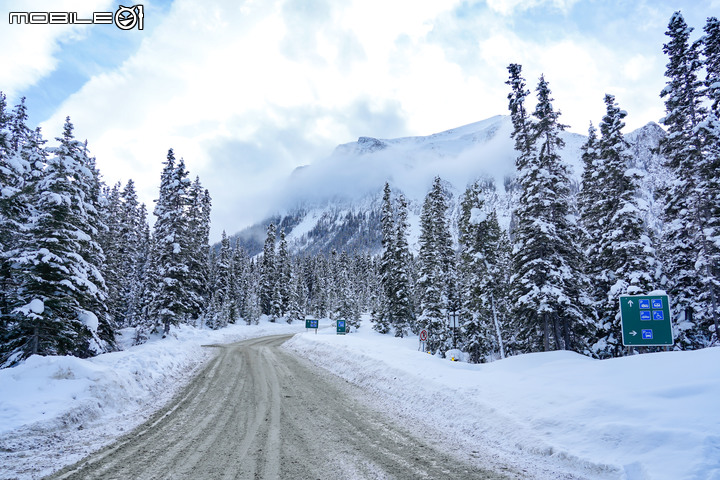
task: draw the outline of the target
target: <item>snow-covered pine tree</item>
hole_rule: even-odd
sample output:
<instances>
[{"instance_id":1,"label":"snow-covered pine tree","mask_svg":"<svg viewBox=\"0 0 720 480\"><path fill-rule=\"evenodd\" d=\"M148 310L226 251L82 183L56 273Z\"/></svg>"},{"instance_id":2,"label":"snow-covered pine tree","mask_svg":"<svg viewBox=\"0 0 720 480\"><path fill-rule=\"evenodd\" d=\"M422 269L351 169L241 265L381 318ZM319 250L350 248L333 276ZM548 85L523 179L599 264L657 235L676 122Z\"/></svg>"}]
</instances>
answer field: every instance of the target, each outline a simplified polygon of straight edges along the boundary
<instances>
[{"instance_id":1,"label":"snow-covered pine tree","mask_svg":"<svg viewBox=\"0 0 720 480\"><path fill-rule=\"evenodd\" d=\"M155 291L151 303L149 313L158 326L163 325L163 334L167 335L171 325L177 325L185 321L195 305L188 302L188 291L190 271L187 256L195 253L189 248L187 211L189 202L188 195L189 182L182 158L176 165L174 153L171 148L168 152L161 178L160 189L154 212L157 219L154 226L154 263L156 279Z\"/></svg>"},{"instance_id":2,"label":"snow-covered pine tree","mask_svg":"<svg viewBox=\"0 0 720 480\"><path fill-rule=\"evenodd\" d=\"M720 21L715 17L709 17L704 28L705 34L701 41L704 58L703 62L706 73L704 84L706 90L705 94L711 102L710 109L716 116L720 116Z\"/></svg>"},{"instance_id":3,"label":"snow-covered pine tree","mask_svg":"<svg viewBox=\"0 0 720 480\"><path fill-rule=\"evenodd\" d=\"M148 222L148 214L146 205L142 202L137 208L136 212L137 232L135 236L136 244L135 257L133 261L133 276L129 284L128 303L126 319L127 325L133 327L140 325L143 321L143 313L148 301L146 297L145 282L150 275L150 269L149 264L151 256L152 246L152 239Z\"/></svg>"},{"instance_id":4,"label":"snow-covered pine tree","mask_svg":"<svg viewBox=\"0 0 720 480\"><path fill-rule=\"evenodd\" d=\"M392 322L396 337L404 337L412 330L416 330L414 310L412 295L412 286L411 257L407 237L409 228L408 213L408 202L401 192L396 198L395 213L395 220L392 244L392 273L393 295L389 303Z\"/></svg>"},{"instance_id":5,"label":"snow-covered pine tree","mask_svg":"<svg viewBox=\"0 0 720 480\"><path fill-rule=\"evenodd\" d=\"M88 204L86 228L91 238L81 242L82 255L96 268L100 276L96 281L100 291L95 295L85 297L88 303L83 305L84 309L96 317L88 319L92 323L98 322L96 332L100 344L93 347L96 354L108 350L115 350L115 333L118 328L116 323L110 314L107 307L107 286L102 275L104 269L105 255L98 239L108 228L104 221L102 213L102 205L103 201L102 192L104 185L101 179L101 175L96 165L96 158L88 156L87 139L83 146L83 154L80 161L85 164L91 175L88 180L86 199Z\"/></svg>"},{"instance_id":6,"label":"snow-covered pine tree","mask_svg":"<svg viewBox=\"0 0 720 480\"><path fill-rule=\"evenodd\" d=\"M280 232L278 246L276 271L277 277L276 288L278 289L279 303L279 316L284 317L288 311L290 301L292 286L291 282L292 272L292 266L284 230Z\"/></svg>"},{"instance_id":7,"label":"snow-covered pine tree","mask_svg":"<svg viewBox=\"0 0 720 480\"><path fill-rule=\"evenodd\" d=\"M702 282L705 287L699 300L709 307L714 337L710 340L716 344L720 341L720 302L718 298L720 294L720 177L718 173L720 169L720 21L715 17L709 17L705 26L702 41L706 75L704 83L706 96L710 104L707 120L701 124L699 132L703 138L704 149L703 162L698 166L701 183L697 186L702 192L700 196L703 202L699 209L700 220L703 225L702 254L696 266L702 277Z\"/></svg>"},{"instance_id":8,"label":"snow-covered pine tree","mask_svg":"<svg viewBox=\"0 0 720 480\"><path fill-rule=\"evenodd\" d=\"M522 74L522 66L518 64L510 64L508 67L509 75L509 80L505 83L511 87L511 91L508 95L509 109L513 126L513 131L510 136L515 142L515 151L517 152L516 163L516 168L519 170L525 167L525 164L533 157L535 146L535 134L532 121L525 106L525 99L531 93L526 87L526 82Z\"/></svg>"},{"instance_id":9,"label":"snow-covered pine tree","mask_svg":"<svg viewBox=\"0 0 720 480\"><path fill-rule=\"evenodd\" d=\"M35 135L24 124L26 116L23 98L13 113L7 112L6 97L0 91L0 329L9 315L8 303L12 288L10 263L6 260L11 256L11 252L20 242L21 235L27 235L24 227L28 223L32 213L32 204L29 200L33 184L31 172L34 170L39 175L45 157L42 143L35 142Z\"/></svg>"},{"instance_id":10,"label":"snow-covered pine tree","mask_svg":"<svg viewBox=\"0 0 720 480\"><path fill-rule=\"evenodd\" d=\"M187 225L188 229L185 233L185 241L186 245L185 261L189 268L188 283L186 289L186 302L189 306L188 321L200 318L204 312L210 296L209 288L210 282L209 276L210 260L209 256L210 248L209 244L211 200L208 190L202 188L199 177L197 177L188 190ZM180 164L185 165L181 158Z\"/></svg>"},{"instance_id":11,"label":"snow-covered pine tree","mask_svg":"<svg viewBox=\"0 0 720 480\"><path fill-rule=\"evenodd\" d=\"M125 326L124 313L124 305L126 298L121 292L123 282L122 278L126 271L125 245L120 236L120 225L121 221L120 208L121 203L120 194L120 181L110 188L106 186L103 193L104 201L101 211L107 229L99 235L98 240L103 250L106 254L104 265L103 275L106 279L107 293L107 306L110 314L118 325Z\"/></svg>"},{"instance_id":12,"label":"snow-covered pine tree","mask_svg":"<svg viewBox=\"0 0 720 480\"><path fill-rule=\"evenodd\" d=\"M484 361L490 355L505 356L502 326L506 317L507 305L506 301L509 257L509 245L505 233L500 228L495 210L487 211L486 198L496 193L492 181L477 181L468 187L461 201L461 211L459 222L460 265L459 270L460 297L462 301L459 313L464 350L469 353L471 362L476 363Z\"/></svg>"},{"instance_id":13,"label":"snow-covered pine tree","mask_svg":"<svg viewBox=\"0 0 720 480\"><path fill-rule=\"evenodd\" d=\"M107 318L103 315L98 316L92 309L103 305L105 301L104 281L101 272L102 266L91 262L101 259L102 251L93 238L97 223L93 216L97 214L92 195L96 186L92 162L87 158L85 146L74 138L72 124L67 117L59 146L54 148L35 190L36 196L31 200L38 207L28 227L31 234L22 239L11 261L16 284L21 286L13 297L15 321L9 328L2 364L12 364L32 354L71 354L85 357L113 347L98 337L98 332Z\"/></svg>"},{"instance_id":14,"label":"snow-covered pine tree","mask_svg":"<svg viewBox=\"0 0 720 480\"><path fill-rule=\"evenodd\" d=\"M420 292L420 313L418 320L420 327L428 329L428 336L427 347L433 353L440 351L442 355L449 348L451 336L447 323L448 303L447 290L450 266L452 262L451 238L446 215L448 205L441 178L436 177L430 190L425 199L420 219L421 226L419 258L420 264L420 277L418 281Z\"/></svg>"},{"instance_id":15,"label":"snow-covered pine tree","mask_svg":"<svg viewBox=\"0 0 720 480\"><path fill-rule=\"evenodd\" d=\"M347 325L357 329L360 325L360 315L358 303L354 293L350 261L348 254L343 250L337 260L337 266L335 282L334 282L337 287L337 299L334 318L339 319L343 319L347 321Z\"/></svg>"},{"instance_id":16,"label":"snow-covered pine tree","mask_svg":"<svg viewBox=\"0 0 720 480\"><path fill-rule=\"evenodd\" d=\"M518 206L514 214L515 228L513 232L513 276L511 280L512 298L516 299L514 316L518 350L531 351L558 349L585 350L584 342L593 328L587 311L590 301L583 289L588 287L582 271L582 253L577 245L578 235L571 213L569 173L558 152L565 144L558 134L566 127L558 121L560 113L553 109L550 88L542 75L537 86L538 103L533 114L536 120L532 123L518 112L525 112L521 102L524 98L519 66L511 65L511 86L510 105L514 126L514 137L519 151L516 163L521 193ZM525 143L529 131L533 140L533 145Z\"/></svg>"},{"instance_id":17,"label":"snow-covered pine tree","mask_svg":"<svg viewBox=\"0 0 720 480\"><path fill-rule=\"evenodd\" d=\"M304 301L306 293L305 283L304 282L298 266L291 270L290 291L290 297L288 306L287 323L291 323L295 321L299 322L303 321L305 317L304 308Z\"/></svg>"},{"instance_id":18,"label":"snow-covered pine tree","mask_svg":"<svg viewBox=\"0 0 720 480\"><path fill-rule=\"evenodd\" d=\"M230 304L235 301L230 295L230 285L235 281L232 277L232 253L229 239L225 231L222 232L220 251L215 259L214 266L214 284L212 290L212 297L205 320L208 327L215 329L226 327L230 320L229 316L230 310Z\"/></svg>"},{"instance_id":19,"label":"snow-covered pine tree","mask_svg":"<svg viewBox=\"0 0 720 480\"><path fill-rule=\"evenodd\" d=\"M259 295L262 314L268 315L272 315L273 296L276 289L276 266L275 253L276 231L276 226L272 223L268 226L266 239L264 244L261 268L261 275Z\"/></svg>"},{"instance_id":20,"label":"snow-covered pine tree","mask_svg":"<svg viewBox=\"0 0 720 480\"><path fill-rule=\"evenodd\" d=\"M239 316L246 320L248 313L246 307L245 300L250 281L251 281L250 260L244 248L237 241L233 254L233 269L235 281L235 286L233 290L235 297L235 303L237 306Z\"/></svg>"},{"instance_id":21,"label":"snow-covered pine tree","mask_svg":"<svg viewBox=\"0 0 720 480\"><path fill-rule=\"evenodd\" d=\"M123 245L123 250L126 261L124 269L120 273L121 282L120 287L121 294L125 299L120 319L115 319L119 325L130 326L135 324L140 314L139 309L139 299L140 291L139 286L142 282L144 265L146 261L148 244L149 228L147 224L145 207L140 205L133 180L129 178L120 195L121 201L119 212L119 238ZM110 256L110 251L105 254Z\"/></svg>"},{"instance_id":22,"label":"snow-covered pine tree","mask_svg":"<svg viewBox=\"0 0 720 480\"><path fill-rule=\"evenodd\" d=\"M0 92L0 365L2 365L2 351L12 351L11 347L5 348L1 346L7 344L11 323L15 323L12 307L16 291L19 285L15 284L11 260L18 246L22 244L30 234L28 230L34 214L34 199L37 195L36 183L42 172L46 155L43 145L45 143L38 130L32 132L25 124L27 117L23 98L12 113L6 112L6 96Z\"/></svg>"},{"instance_id":23,"label":"snow-covered pine tree","mask_svg":"<svg viewBox=\"0 0 720 480\"><path fill-rule=\"evenodd\" d=\"M395 242L395 221L390 188L389 183L386 182L383 191L383 195L381 211L381 238L382 252L380 256L380 274L381 290L378 294L378 298L372 314L373 329L384 334L389 332L392 322L392 314L389 306L390 298L394 297L394 292L396 288L393 283L393 257Z\"/></svg>"},{"instance_id":24,"label":"snow-covered pine tree","mask_svg":"<svg viewBox=\"0 0 720 480\"><path fill-rule=\"evenodd\" d=\"M607 94L604 98L606 113L600 124L601 137L596 148L598 153L596 175L591 179L597 196L590 215L584 220L585 225L596 224L592 227L598 236L595 240L594 263L597 274L594 280L604 296L598 304L599 324L594 353L602 357L622 355L623 350L619 312L619 295L624 294L645 294L655 288L655 274L658 270L654 249L644 221L645 215L640 206L639 183L642 173L631 167L629 148L622 131L627 113L618 107L614 96Z\"/></svg>"},{"instance_id":25,"label":"snow-covered pine tree","mask_svg":"<svg viewBox=\"0 0 720 480\"><path fill-rule=\"evenodd\" d=\"M665 100L666 116L660 121L666 126L668 134L661 143L661 151L668 160L668 167L676 177L666 196L664 243L664 256L670 296L673 300L673 317L676 323L676 340L683 348L698 348L708 344L717 316L717 277L712 270L715 256L707 234L712 230L713 204L718 196L712 197L712 185L717 183L717 164L713 170L713 160L708 147L717 151L717 141L713 142L714 130L703 101L703 82L698 79L702 64L700 57L700 42L690 42L690 35L693 29L687 25L681 13L676 11L671 17L666 34L670 40L662 47L669 59L665 74L668 79L661 95Z\"/></svg>"}]
</instances>

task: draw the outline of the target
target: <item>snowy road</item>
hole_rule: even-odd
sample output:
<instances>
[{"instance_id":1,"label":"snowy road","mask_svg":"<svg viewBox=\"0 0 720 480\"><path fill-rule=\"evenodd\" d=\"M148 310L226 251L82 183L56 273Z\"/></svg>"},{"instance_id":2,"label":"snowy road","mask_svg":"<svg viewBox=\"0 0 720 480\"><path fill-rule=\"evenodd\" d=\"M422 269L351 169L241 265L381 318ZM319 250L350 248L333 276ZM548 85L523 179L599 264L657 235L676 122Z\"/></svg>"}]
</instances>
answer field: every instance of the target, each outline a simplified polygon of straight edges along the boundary
<instances>
[{"instance_id":1,"label":"snowy road","mask_svg":"<svg viewBox=\"0 0 720 480\"><path fill-rule=\"evenodd\" d=\"M248 340L230 345L217 345L218 354L181 394L179 402L173 402L130 434L77 464L67 467L49 478L89 479L134 478L251 479L351 479L382 478L413 479L430 478L499 479L504 477L458 461L455 457L437 450L430 444L387 422L382 415L368 408L354 396L351 386L329 374L319 371L306 361L279 347L292 336L278 335Z\"/></svg>"}]
</instances>

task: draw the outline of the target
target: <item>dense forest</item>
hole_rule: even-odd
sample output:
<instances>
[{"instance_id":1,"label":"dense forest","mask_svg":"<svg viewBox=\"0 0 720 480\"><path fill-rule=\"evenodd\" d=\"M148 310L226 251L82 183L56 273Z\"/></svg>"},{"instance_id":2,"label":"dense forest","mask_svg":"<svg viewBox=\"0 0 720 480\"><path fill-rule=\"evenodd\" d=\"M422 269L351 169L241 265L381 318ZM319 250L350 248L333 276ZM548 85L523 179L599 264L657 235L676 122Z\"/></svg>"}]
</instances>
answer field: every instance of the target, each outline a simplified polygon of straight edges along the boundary
<instances>
[{"instance_id":1,"label":"dense forest","mask_svg":"<svg viewBox=\"0 0 720 480\"><path fill-rule=\"evenodd\" d=\"M678 11L670 20L664 51L668 57L666 86L661 93L667 112L661 122L668 132L660 146L671 180L661 195L665 213L660 233L646 226L638 190L642 172L633 167L632 152L623 135L625 113L611 94L604 95L606 111L596 128L591 122L582 152L583 174L579 193L572 188L567 167L560 156L562 123L547 80L542 75L535 86L535 109L528 104L531 95L519 64L508 65L508 103L515 141L517 202L508 231L502 228L487 200L496 193L491 179L477 179L461 195L461 216L453 221L448 214L448 185L438 176L423 201L418 252L408 246L408 202L402 193L384 185L381 217L372 219L379 232L366 232L367 238L381 238L382 250L378 255L348 251L291 255L282 225L269 224L262 253L252 256L225 235L216 249L209 245L211 197L198 178L191 180L184 161L168 150L153 211L156 220L150 229L147 206L140 204L133 184L106 186L86 143L76 139L69 117L55 146L47 146L39 130L30 129L24 99L12 109L0 93L0 367L11 367L33 354L90 356L117 349L116 335L131 328L136 345L181 323L218 329L234 322L257 323L263 314L273 321L297 322L309 316L346 320L355 329L365 313L376 331L400 337L428 329L427 350L442 355L452 349L464 350L472 362L483 362L519 353L566 349L602 358L628 354L620 335L618 296L664 290L672 297L676 349L696 349L718 343L720 281L720 21L710 17L699 40L690 40L692 31ZM456 228L460 237L454 242L450 228Z\"/></svg>"}]
</instances>

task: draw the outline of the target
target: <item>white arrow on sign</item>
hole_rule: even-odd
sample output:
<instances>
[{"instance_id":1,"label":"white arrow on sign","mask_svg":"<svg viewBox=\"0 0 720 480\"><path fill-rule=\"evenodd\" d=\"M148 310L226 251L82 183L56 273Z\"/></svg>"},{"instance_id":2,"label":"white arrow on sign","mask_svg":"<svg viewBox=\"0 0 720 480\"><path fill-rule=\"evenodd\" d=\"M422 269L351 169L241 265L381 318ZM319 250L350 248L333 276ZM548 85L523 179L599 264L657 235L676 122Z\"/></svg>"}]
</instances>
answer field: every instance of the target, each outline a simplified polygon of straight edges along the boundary
<instances>
[{"instance_id":1,"label":"white arrow on sign","mask_svg":"<svg viewBox=\"0 0 720 480\"><path fill-rule=\"evenodd\" d=\"M637 332L633 330L634 331L629 332L630 335L635 336L637 335Z\"/></svg>"},{"instance_id":2,"label":"white arrow on sign","mask_svg":"<svg viewBox=\"0 0 720 480\"><path fill-rule=\"evenodd\" d=\"M628 306L632 307L633 303L631 299L628 299Z\"/></svg>"}]
</instances>

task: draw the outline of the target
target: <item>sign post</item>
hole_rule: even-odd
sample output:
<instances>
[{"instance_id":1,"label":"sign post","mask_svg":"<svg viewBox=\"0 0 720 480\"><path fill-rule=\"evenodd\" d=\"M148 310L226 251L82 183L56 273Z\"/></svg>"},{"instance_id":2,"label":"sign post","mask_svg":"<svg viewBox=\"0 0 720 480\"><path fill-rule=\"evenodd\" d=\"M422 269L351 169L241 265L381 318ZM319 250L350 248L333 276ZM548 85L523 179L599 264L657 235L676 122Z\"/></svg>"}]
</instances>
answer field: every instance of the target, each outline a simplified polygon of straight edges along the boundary
<instances>
[{"instance_id":1,"label":"sign post","mask_svg":"<svg viewBox=\"0 0 720 480\"><path fill-rule=\"evenodd\" d=\"M337 333L338 335L342 335L346 334L346 321L344 320L337 320Z\"/></svg>"},{"instance_id":2,"label":"sign post","mask_svg":"<svg viewBox=\"0 0 720 480\"><path fill-rule=\"evenodd\" d=\"M658 295L620 295L620 302L621 326L624 346L668 346L674 344L668 296L664 294Z\"/></svg>"},{"instance_id":3,"label":"sign post","mask_svg":"<svg viewBox=\"0 0 720 480\"><path fill-rule=\"evenodd\" d=\"M425 328L419 332L419 351L425 351L428 337L428 332Z\"/></svg>"},{"instance_id":4,"label":"sign post","mask_svg":"<svg viewBox=\"0 0 720 480\"><path fill-rule=\"evenodd\" d=\"M316 319L306 319L306 329L315 329L315 334L317 334L318 324L318 320Z\"/></svg>"}]
</instances>

